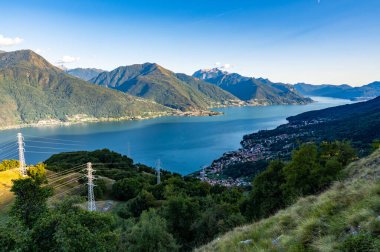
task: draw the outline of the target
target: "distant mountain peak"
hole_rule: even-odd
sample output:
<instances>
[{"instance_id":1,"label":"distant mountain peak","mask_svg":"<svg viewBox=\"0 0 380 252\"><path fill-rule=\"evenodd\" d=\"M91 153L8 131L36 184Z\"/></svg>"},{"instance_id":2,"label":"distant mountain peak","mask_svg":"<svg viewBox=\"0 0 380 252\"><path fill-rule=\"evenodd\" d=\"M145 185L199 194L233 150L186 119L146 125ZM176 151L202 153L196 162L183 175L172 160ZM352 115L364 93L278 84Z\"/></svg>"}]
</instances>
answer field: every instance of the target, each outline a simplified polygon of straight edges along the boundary
<instances>
[{"instance_id":1,"label":"distant mountain peak","mask_svg":"<svg viewBox=\"0 0 380 252\"><path fill-rule=\"evenodd\" d=\"M65 69L65 72L71 75L76 77L87 81L98 76L100 73L105 72L104 70L95 68L75 68L73 69Z\"/></svg>"},{"instance_id":2,"label":"distant mountain peak","mask_svg":"<svg viewBox=\"0 0 380 252\"><path fill-rule=\"evenodd\" d=\"M193 77L203 80L218 86L226 91L227 91L242 100L251 102L255 104L261 104L265 105L270 104L302 104L311 102L310 98L306 98L296 92L296 91L291 85L280 83L273 83L268 79L261 78L245 77L236 73L230 73L214 67L213 69L199 70L194 73Z\"/></svg>"},{"instance_id":3,"label":"distant mountain peak","mask_svg":"<svg viewBox=\"0 0 380 252\"><path fill-rule=\"evenodd\" d=\"M217 104L221 104L228 103L232 100L239 100L230 94L215 86L192 77L175 73L155 63L148 63L129 65L131 66L121 66L109 72L105 72L90 80L92 83L126 92L135 96L151 99L163 105L173 108L183 110L200 110L209 108Z\"/></svg>"},{"instance_id":4,"label":"distant mountain peak","mask_svg":"<svg viewBox=\"0 0 380 252\"><path fill-rule=\"evenodd\" d=\"M212 78L216 78L222 76L228 75L229 73L218 68L213 68L209 69L203 69L196 71L193 75L193 77L195 77L199 79L206 80Z\"/></svg>"},{"instance_id":5,"label":"distant mountain peak","mask_svg":"<svg viewBox=\"0 0 380 252\"><path fill-rule=\"evenodd\" d=\"M57 71L59 69L55 67L46 60L41 56L31 50L17 50L19 51L6 52L2 53L0 60L0 67L2 68L7 67L18 66L16 65L31 66L36 67L42 69L48 69L53 68Z\"/></svg>"}]
</instances>

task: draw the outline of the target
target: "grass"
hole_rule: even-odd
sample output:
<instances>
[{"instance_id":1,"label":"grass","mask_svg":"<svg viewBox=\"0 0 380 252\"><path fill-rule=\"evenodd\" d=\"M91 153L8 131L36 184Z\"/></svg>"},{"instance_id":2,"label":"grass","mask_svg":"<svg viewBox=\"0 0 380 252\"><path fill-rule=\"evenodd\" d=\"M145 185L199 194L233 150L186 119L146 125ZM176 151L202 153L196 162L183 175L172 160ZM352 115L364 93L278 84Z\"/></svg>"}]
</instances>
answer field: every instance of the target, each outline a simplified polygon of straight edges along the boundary
<instances>
[{"instance_id":1,"label":"grass","mask_svg":"<svg viewBox=\"0 0 380 252\"><path fill-rule=\"evenodd\" d=\"M10 192L13 183L12 180L20 178L19 170L17 169L13 169L9 170L0 172L0 216L9 209L14 197L12 192Z\"/></svg>"},{"instance_id":2,"label":"grass","mask_svg":"<svg viewBox=\"0 0 380 252\"><path fill-rule=\"evenodd\" d=\"M348 166L345 170L348 179L333 184L330 189L319 195L302 198L293 205L271 217L250 225L239 227L217 239L196 251L321 251L325 252L332 251L380 251L380 213L380 149L370 156L362 159ZM251 243L240 243L246 240L251 240Z\"/></svg>"}]
</instances>

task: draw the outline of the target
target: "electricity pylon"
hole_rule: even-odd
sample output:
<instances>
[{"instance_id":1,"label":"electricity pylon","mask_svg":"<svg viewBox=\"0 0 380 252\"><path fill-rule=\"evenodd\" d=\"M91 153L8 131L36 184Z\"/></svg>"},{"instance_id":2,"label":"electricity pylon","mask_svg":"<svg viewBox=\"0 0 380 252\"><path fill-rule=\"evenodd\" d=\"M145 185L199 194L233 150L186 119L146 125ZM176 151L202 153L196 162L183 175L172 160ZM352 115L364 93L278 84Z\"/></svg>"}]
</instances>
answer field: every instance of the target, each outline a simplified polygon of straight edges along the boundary
<instances>
[{"instance_id":1,"label":"electricity pylon","mask_svg":"<svg viewBox=\"0 0 380 252\"><path fill-rule=\"evenodd\" d=\"M161 162L159 158L156 163L156 167L157 179L157 184L160 184L161 182Z\"/></svg>"},{"instance_id":2,"label":"electricity pylon","mask_svg":"<svg viewBox=\"0 0 380 252\"><path fill-rule=\"evenodd\" d=\"M88 211L96 211L96 207L94 193L94 189L93 191L94 186L93 179L94 181L93 173L94 171L92 167L92 163L90 162L87 163L87 167L88 189Z\"/></svg>"},{"instance_id":3,"label":"electricity pylon","mask_svg":"<svg viewBox=\"0 0 380 252\"><path fill-rule=\"evenodd\" d=\"M23 138L22 133L17 133L18 144L19 160L19 168L21 176L26 176L27 174L25 162L25 159L24 150L25 152Z\"/></svg>"}]
</instances>

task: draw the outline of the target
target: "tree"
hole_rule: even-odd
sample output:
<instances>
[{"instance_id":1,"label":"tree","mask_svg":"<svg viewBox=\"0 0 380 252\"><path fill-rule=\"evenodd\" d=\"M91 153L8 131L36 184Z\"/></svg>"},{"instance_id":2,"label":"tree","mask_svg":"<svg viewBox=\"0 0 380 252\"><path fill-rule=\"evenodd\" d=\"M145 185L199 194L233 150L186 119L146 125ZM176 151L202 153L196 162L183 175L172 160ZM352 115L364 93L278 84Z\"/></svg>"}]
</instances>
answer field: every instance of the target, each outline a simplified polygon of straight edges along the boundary
<instances>
[{"instance_id":1,"label":"tree","mask_svg":"<svg viewBox=\"0 0 380 252\"><path fill-rule=\"evenodd\" d=\"M244 204L245 211L246 216L250 219L260 219L268 216L274 213L285 206L285 204L281 187L285 182L283 170L285 166L283 162L279 160L275 160L270 163L267 170L258 175L252 182L252 190L249 195L248 200Z\"/></svg>"},{"instance_id":2,"label":"tree","mask_svg":"<svg viewBox=\"0 0 380 252\"><path fill-rule=\"evenodd\" d=\"M194 233L191 229L191 226L199 216L199 206L197 202L186 196L178 196L169 198L165 205L163 210L165 218L168 224L168 229L181 244L187 244L194 240Z\"/></svg>"},{"instance_id":3,"label":"tree","mask_svg":"<svg viewBox=\"0 0 380 252\"><path fill-rule=\"evenodd\" d=\"M155 210L150 210L143 212L138 223L126 234L126 238L128 243L127 247L128 251L149 252L153 252L157 251L162 252L166 251L170 252L173 251L177 251L179 247L176 242L172 235L168 232L167 228L166 221L157 214Z\"/></svg>"},{"instance_id":4,"label":"tree","mask_svg":"<svg viewBox=\"0 0 380 252\"><path fill-rule=\"evenodd\" d=\"M50 214L39 219L32 231L33 251L116 251L120 242L120 235L116 230L116 222L113 216L103 213L85 211L73 205L76 201L64 202L53 209Z\"/></svg>"},{"instance_id":5,"label":"tree","mask_svg":"<svg viewBox=\"0 0 380 252\"><path fill-rule=\"evenodd\" d=\"M191 227L195 234L195 245L203 244L208 242L215 238L219 234L224 233L239 225L241 225L245 222L245 218L241 214L237 206L231 204L225 203L220 204L215 204L211 207L206 209Z\"/></svg>"},{"instance_id":6,"label":"tree","mask_svg":"<svg viewBox=\"0 0 380 252\"><path fill-rule=\"evenodd\" d=\"M13 181L13 185L11 190L15 195L15 201L12 207L10 214L18 219L22 223L28 227L32 228L34 224L41 216L47 212L47 198L53 194L50 188L42 188L40 180L34 180L31 178L25 178L23 179L18 179Z\"/></svg>"},{"instance_id":7,"label":"tree","mask_svg":"<svg viewBox=\"0 0 380 252\"><path fill-rule=\"evenodd\" d=\"M0 171L4 171L12 169L20 167L19 166L19 161L17 160L3 160L0 164Z\"/></svg>"},{"instance_id":8,"label":"tree","mask_svg":"<svg viewBox=\"0 0 380 252\"><path fill-rule=\"evenodd\" d=\"M372 151L375 151L380 148L380 140L379 139L375 139L375 141L374 139L371 145Z\"/></svg>"},{"instance_id":9,"label":"tree","mask_svg":"<svg viewBox=\"0 0 380 252\"><path fill-rule=\"evenodd\" d=\"M356 158L356 152L348 141L336 141L332 142L322 142L320 145L319 150L319 154L321 162L322 166L323 165L329 160L333 158L335 158L343 167L345 166Z\"/></svg>"},{"instance_id":10,"label":"tree","mask_svg":"<svg viewBox=\"0 0 380 252\"><path fill-rule=\"evenodd\" d=\"M313 143L301 145L299 149L294 151L292 156L292 160L285 166L283 170L284 172L285 182L282 186L283 193L286 199L289 203L296 198L300 196L306 195L318 192L319 189L318 182L320 174L317 174L321 167L318 161L318 150L317 146Z\"/></svg>"},{"instance_id":11,"label":"tree","mask_svg":"<svg viewBox=\"0 0 380 252\"><path fill-rule=\"evenodd\" d=\"M142 190L137 197L133 198L134 199L129 200L125 207L126 208L121 209L118 213L122 218L137 217L139 217L143 211L155 206L156 204L156 200L153 195L149 192L145 190Z\"/></svg>"},{"instance_id":12,"label":"tree","mask_svg":"<svg viewBox=\"0 0 380 252\"><path fill-rule=\"evenodd\" d=\"M143 185L138 179L134 178L126 178L118 181L114 184L112 190L114 197L120 200L128 200L133 198L137 196L137 195L140 191L142 189Z\"/></svg>"},{"instance_id":13,"label":"tree","mask_svg":"<svg viewBox=\"0 0 380 252\"><path fill-rule=\"evenodd\" d=\"M104 195L107 190L106 181L103 179L99 179L95 180L95 185L94 189L94 193L96 200L103 199Z\"/></svg>"},{"instance_id":14,"label":"tree","mask_svg":"<svg viewBox=\"0 0 380 252\"><path fill-rule=\"evenodd\" d=\"M40 184L46 183L47 182L46 173L46 165L42 163L38 163L37 165L33 166L29 166L27 170L27 175L33 179L35 181Z\"/></svg>"}]
</instances>

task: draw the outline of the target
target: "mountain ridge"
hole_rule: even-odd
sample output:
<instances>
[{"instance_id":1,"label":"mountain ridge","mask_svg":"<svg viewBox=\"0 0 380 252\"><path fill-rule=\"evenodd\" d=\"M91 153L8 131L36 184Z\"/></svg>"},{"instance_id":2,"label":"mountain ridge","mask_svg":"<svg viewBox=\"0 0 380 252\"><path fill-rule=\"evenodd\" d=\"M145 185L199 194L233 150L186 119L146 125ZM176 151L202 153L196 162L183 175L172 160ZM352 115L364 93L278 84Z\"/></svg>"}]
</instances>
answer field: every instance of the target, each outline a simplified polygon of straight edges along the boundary
<instances>
[{"instance_id":1,"label":"mountain ridge","mask_svg":"<svg viewBox=\"0 0 380 252\"><path fill-rule=\"evenodd\" d=\"M65 72L71 75L79 78L83 80L88 81L93 78L97 76L101 73L106 71L101 69L93 68L76 68L72 69L69 69L65 70Z\"/></svg>"},{"instance_id":2,"label":"mountain ridge","mask_svg":"<svg viewBox=\"0 0 380 252\"><path fill-rule=\"evenodd\" d=\"M21 51L8 52L0 55L0 128L16 127L18 125L70 123L84 121L110 120L123 119L144 118L175 113L175 111L151 101L136 97L116 91L95 86L92 84L67 74L65 72L51 64L42 57L31 50L19 50Z\"/></svg>"},{"instance_id":3,"label":"mountain ridge","mask_svg":"<svg viewBox=\"0 0 380 252\"><path fill-rule=\"evenodd\" d=\"M349 85L345 84L339 85L333 85L329 84L317 85L302 83L298 83L294 85L297 90L304 95L329 97L345 99L356 100L365 100L372 99L380 95L380 81L374 81L374 82L358 87L353 87Z\"/></svg>"},{"instance_id":4,"label":"mountain ridge","mask_svg":"<svg viewBox=\"0 0 380 252\"><path fill-rule=\"evenodd\" d=\"M105 72L90 80L91 83L111 88L137 96L154 100L158 103L175 109L179 109L183 111L200 110L204 110L215 106L226 105L239 102L237 98L230 94L218 88L214 89L207 83L198 81L189 76L185 77L185 74L177 74L155 63L145 63L143 64L137 64L126 66L121 66L109 72ZM203 93L202 89L210 91L212 88L214 93L210 92Z\"/></svg>"},{"instance_id":5,"label":"mountain ridge","mask_svg":"<svg viewBox=\"0 0 380 252\"><path fill-rule=\"evenodd\" d=\"M262 105L297 104L307 104L313 101L309 98L304 97L295 90L294 87L288 84L278 83L274 83L266 79L260 78L246 77L236 73L229 73L216 68L205 70L198 70L192 76L213 84L229 92L244 101Z\"/></svg>"}]
</instances>

